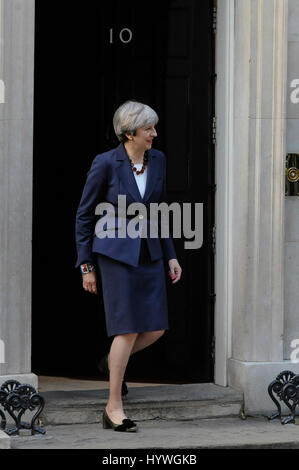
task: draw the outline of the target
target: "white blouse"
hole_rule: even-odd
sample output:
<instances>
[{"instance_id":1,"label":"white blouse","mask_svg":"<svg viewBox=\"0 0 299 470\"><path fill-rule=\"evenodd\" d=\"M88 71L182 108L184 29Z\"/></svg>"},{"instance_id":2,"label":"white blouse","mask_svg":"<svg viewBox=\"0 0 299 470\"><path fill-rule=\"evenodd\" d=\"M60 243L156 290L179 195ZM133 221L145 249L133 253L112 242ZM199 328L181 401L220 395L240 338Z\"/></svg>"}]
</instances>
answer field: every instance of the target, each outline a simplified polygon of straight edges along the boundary
<instances>
[{"instance_id":1,"label":"white blouse","mask_svg":"<svg viewBox=\"0 0 299 470\"><path fill-rule=\"evenodd\" d=\"M142 174L137 175L135 171L134 174L135 178L141 197L143 198L145 191L147 175L147 166L145 170ZM134 165L138 171L140 171L142 167L143 163L134 164Z\"/></svg>"}]
</instances>

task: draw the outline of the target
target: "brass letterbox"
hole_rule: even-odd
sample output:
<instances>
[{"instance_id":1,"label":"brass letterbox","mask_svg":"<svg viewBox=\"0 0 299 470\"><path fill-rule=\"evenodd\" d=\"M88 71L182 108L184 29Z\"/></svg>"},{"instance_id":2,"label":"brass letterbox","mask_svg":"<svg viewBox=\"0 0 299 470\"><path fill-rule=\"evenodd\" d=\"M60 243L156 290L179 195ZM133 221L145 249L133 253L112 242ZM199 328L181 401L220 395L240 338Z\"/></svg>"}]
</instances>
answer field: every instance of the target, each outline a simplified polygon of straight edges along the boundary
<instances>
[{"instance_id":1,"label":"brass letterbox","mask_svg":"<svg viewBox=\"0 0 299 470\"><path fill-rule=\"evenodd\" d=\"M285 196L299 196L299 154L295 153L288 153L286 157L286 166L285 189Z\"/></svg>"}]
</instances>

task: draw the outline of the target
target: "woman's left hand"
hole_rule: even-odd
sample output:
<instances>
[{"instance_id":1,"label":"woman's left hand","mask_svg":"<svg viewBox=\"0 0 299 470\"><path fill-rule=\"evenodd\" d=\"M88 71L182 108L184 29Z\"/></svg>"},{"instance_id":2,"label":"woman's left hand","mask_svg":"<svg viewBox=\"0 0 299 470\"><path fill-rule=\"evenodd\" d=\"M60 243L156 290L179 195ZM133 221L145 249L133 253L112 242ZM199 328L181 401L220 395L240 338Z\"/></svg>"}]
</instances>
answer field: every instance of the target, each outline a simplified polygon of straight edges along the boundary
<instances>
[{"instance_id":1,"label":"woman's left hand","mask_svg":"<svg viewBox=\"0 0 299 470\"><path fill-rule=\"evenodd\" d=\"M178 259L171 259L168 261L169 267L170 269L169 274L172 280L172 284L173 284L179 281L181 277L182 270L177 260Z\"/></svg>"}]
</instances>

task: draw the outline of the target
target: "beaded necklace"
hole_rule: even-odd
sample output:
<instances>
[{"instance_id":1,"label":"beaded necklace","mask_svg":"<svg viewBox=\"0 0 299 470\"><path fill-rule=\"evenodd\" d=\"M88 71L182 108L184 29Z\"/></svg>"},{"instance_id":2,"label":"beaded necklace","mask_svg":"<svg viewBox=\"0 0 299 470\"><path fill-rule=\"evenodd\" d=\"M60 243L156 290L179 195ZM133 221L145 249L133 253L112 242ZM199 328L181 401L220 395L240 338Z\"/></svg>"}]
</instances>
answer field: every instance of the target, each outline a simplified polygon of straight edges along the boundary
<instances>
[{"instance_id":1,"label":"beaded necklace","mask_svg":"<svg viewBox=\"0 0 299 470\"><path fill-rule=\"evenodd\" d=\"M129 158L132 170L134 172L138 175L144 173L145 170L148 162L148 158L147 151L145 151L143 158L143 164L141 170L137 170L137 168L135 167L133 162L129 156Z\"/></svg>"}]
</instances>

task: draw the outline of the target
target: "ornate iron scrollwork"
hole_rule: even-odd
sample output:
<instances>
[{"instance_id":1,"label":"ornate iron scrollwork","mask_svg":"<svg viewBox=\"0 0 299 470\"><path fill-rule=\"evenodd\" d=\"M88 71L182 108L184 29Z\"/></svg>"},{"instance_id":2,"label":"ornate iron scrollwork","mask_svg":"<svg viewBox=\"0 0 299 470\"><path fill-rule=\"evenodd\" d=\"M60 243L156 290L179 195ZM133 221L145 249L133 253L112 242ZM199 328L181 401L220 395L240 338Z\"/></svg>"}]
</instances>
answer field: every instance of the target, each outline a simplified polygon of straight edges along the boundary
<instances>
[{"instance_id":1,"label":"ornate iron scrollwork","mask_svg":"<svg viewBox=\"0 0 299 470\"><path fill-rule=\"evenodd\" d=\"M299 401L299 375L295 375L295 373L289 370L285 370L278 374L275 380L270 383L268 387L268 392L271 398L277 407L277 411L267 418L270 420L277 418L280 418L282 424L295 423L295 410L297 405ZM279 402L277 398L281 401L283 401L292 414L282 419L281 412L281 407ZM276 396L275 398L274 393Z\"/></svg>"},{"instance_id":2,"label":"ornate iron scrollwork","mask_svg":"<svg viewBox=\"0 0 299 470\"><path fill-rule=\"evenodd\" d=\"M282 424L293 423L295 424L295 410L297 405L299 401L299 375L294 375L288 383L284 385L282 392L282 398L285 403L289 408L291 411L291 415L286 417L282 420Z\"/></svg>"},{"instance_id":3,"label":"ornate iron scrollwork","mask_svg":"<svg viewBox=\"0 0 299 470\"><path fill-rule=\"evenodd\" d=\"M275 380L270 383L268 387L268 392L272 400L275 404L277 408L277 410L275 413L268 417L269 421L275 419L279 417L281 420L281 408L280 404L276 398L275 397L273 393L275 393L280 401L282 400L282 392L283 388L295 374L291 371L286 370L278 374Z\"/></svg>"},{"instance_id":4,"label":"ornate iron scrollwork","mask_svg":"<svg viewBox=\"0 0 299 470\"><path fill-rule=\"evenodd\" d=\"M34 387L28 384L21 384L20 382L13 380L9 380L2 384L0 391L0 404L4 409L13 419L16 425L10 429L5 430L6 422L5 414L0 409L0 414L2 418L1 427L9 435L19 434L19 429L31 429L31 435L38 433L45 434L46 431L40 426L34 425L37 419L43 410L45 402L43 397L36 391ZM33 411L38 408L31 421L31 423L20 421L26 410Z\"/></svg>"},{"instance_id":5,"label":"ornate iron scrollwork","mask_svg":"<svg viewBox=\"0 0 299 470\"><path fill-rule=\"evenodd\" d=\"M7 423L6 418L4 413L0 408L1 423L0 427L3 431L5 428ZM0 406L1 404L4 408L4 404L6 400L7 396L7 392L3 390L0 390Z\"/></svg>"}]
</instances>

